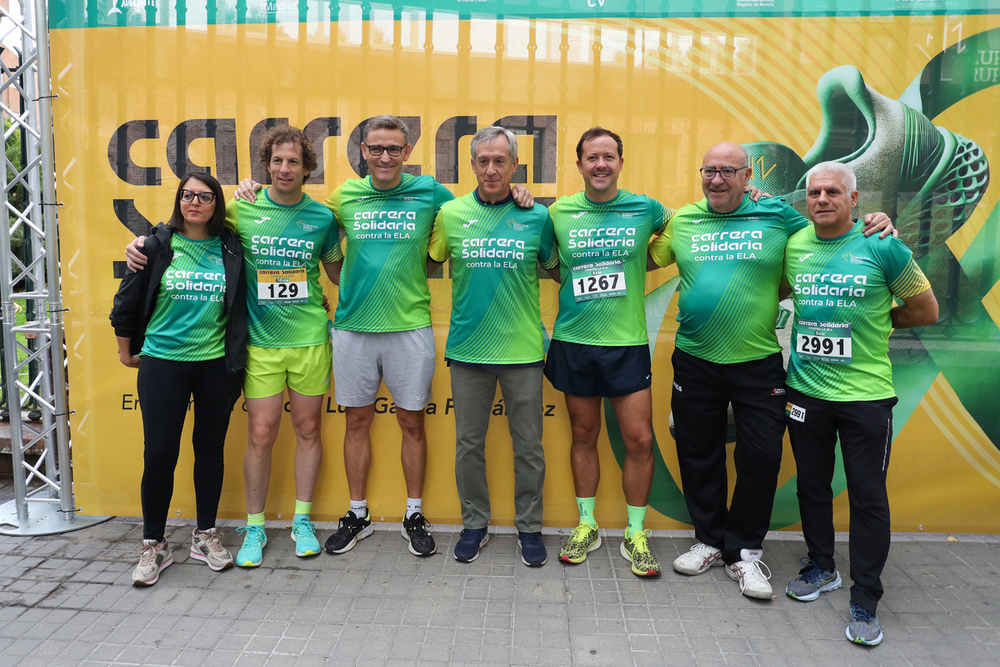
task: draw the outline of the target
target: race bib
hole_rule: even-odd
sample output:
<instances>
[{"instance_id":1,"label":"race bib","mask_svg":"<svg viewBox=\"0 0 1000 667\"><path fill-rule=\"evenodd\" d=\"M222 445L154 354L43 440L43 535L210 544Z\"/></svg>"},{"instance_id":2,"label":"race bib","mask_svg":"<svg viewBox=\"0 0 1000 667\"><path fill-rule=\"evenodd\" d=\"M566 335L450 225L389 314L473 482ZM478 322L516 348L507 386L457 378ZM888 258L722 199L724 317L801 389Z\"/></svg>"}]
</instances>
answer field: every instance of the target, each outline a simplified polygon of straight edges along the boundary
<instances>
[{"instance_id":1,"label":"race bib","mask_svg":"<svg viewBox=\"0 0 1000 667\"><path fill-rule=\"evenodd\" d=\"M842 364L851 364L852 351L851 322L823 322L799 320L797 324L795 339L795 351L801 359L814 362Z\"/></svg>"},{"instance_id":2,"label":"race bib","mask_svg":"<svg viewBox=\"0 0 1000 667\"><path fill-rule=\"evenodd\" d=\"M260 303L266 305L291 305L308 303L308 287L306 267L299 268L271 270L257 269L257 296Z\"/></svg>"},{"instance_id":3,"label":"race bib","mask_svg":"<svg viewBox=\"0 0 1000 667\"><path fill-rule=\"evenodd\" d=\"M793 420L804 423L805 421L806 409L789 402L786 405L786 414Z\"/></svg>"},{"instance_id":4,"label":"race bib","mask_svg":"<svg viewBox=\"0 0 1000 667\"><path fill-rule=\"evenodd\" d=\"M572 268L572 281L575 300L579 302L597 299L622 296L626 294L625 276L622 262L611 260L578 265Z\"/></svg>"}]
</instances>

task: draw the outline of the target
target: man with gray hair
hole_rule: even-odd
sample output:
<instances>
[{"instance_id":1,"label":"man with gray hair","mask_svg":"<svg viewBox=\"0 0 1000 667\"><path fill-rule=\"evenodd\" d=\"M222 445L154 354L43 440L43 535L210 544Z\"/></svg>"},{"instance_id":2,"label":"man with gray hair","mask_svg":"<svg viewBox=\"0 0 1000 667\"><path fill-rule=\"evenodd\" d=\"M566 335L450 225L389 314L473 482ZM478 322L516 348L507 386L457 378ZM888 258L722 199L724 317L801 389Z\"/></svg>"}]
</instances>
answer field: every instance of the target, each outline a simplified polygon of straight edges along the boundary
<instances>
[{"instance_id":1,"label":"man with gray hair","mask_svg":"<svg viewBox=\"0 0 1000 667\"><path fill-rule=\"evenodd\" d=\"M850 620L845 633L851 642L876 646L884 637L875 613L883 591L880 576L889 552L890 521L886 479L892 434L892 409L896 401L887 343L891 330L933 324L938 318L938 305L930 286L905 244L895 238L880 240L864 236L861 224L850 215L858 199L856 176L847 165L826 161L813 167L806 175L806 204L813 225L794 234L787 243L784 277L792 289L795 311L787 379L787 425L797 469L797 492L807 553L800 574L785 587L788 596L806 602L842 586L834 560L833 479L838 438L846 477L850 512ZM894 298L904 303L895 307Z\"/></svg>"},{"instance_id":2,"label":"man with gray hair","mask_svg":"<svg viewBox=\"0 0 1000 667\"><path fill-rule=\"evenodd\" d=\"M492 126L479 130L471 141L472 166L478 185L473 192L443 205L435 220L429 248L429 259L436 264L452 259L452 315L445 356L450 366L456 425L456 477L464 527L453 553L459 562L473 562L489 538L487 528L491 514L485 454L487 432L499 382L514 452L515 523L523 564L536 567L546 564L547 554L541 538L545 458L541 440L543 416L542 399L544 344L540 317L538 261L550 253L554 239L551 219L545 207L519 208L513 200L510 184L518 164L516 135L502 127Z\"/></svg>"}]
</instances>

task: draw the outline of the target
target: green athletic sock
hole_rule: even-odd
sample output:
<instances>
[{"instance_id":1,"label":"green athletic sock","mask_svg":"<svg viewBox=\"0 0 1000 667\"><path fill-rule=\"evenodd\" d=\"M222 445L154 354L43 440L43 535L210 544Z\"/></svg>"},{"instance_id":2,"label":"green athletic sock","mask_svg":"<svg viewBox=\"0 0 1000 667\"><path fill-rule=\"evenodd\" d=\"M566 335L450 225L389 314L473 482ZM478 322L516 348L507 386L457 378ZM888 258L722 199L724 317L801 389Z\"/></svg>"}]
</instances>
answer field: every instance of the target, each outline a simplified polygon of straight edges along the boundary
<instances>
[{"instance_id":1,"label":"green athletic sock","mask_svg":"<svg viewBox=\"0 0 1000 667\"><path fill-rule=\"evenodd\" d=\"M248 513L247 518L247 526L265 526L265 516L263 512L255 514Z\"/></svg>"},{"instance_id":2,"label":"green athletic sock","mask_svg":"<svg viewBox=\"0 0 1000 667\"><path fill-rule=\"evenodd\" d=\"M307 502L296 499L294 511L293 521L297 520L301 518L309 520L311 511L312 502Z\"/></svg>"},{"instance_id":3,"label":"green athletic sock","mask_svg":"<svg viewBox=\"0 0 1000 667\"><path fill-rule=\"evenodd\" d=\"M625 532L625 538L632 538L635 534L644 530L643 525L648 506L643 506L639 507L627 505L628 525Z\"/></svg>"},{"instance_id":4,"label":"green athletic sock","mask_svg":"<svg viewBox=\"0 0 1000 667\"><path fill-rule=\"evenodd\" d=\"M598 527L594 514L596 499L595 497L585 498L576 497L576 498L580 516L580 523L583 524L585 523L595 528Z\"/></svg>"}]
</instances>

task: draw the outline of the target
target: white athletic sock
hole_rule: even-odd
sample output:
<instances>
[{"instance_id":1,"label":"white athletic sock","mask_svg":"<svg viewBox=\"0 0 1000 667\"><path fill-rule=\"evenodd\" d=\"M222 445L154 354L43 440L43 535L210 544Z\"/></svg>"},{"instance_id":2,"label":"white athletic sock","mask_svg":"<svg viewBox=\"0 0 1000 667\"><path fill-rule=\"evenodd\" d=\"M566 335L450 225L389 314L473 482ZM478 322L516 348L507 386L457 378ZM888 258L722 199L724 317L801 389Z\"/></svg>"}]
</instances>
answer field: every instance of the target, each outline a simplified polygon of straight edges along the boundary
<instances>
[{"instance_id":1,"label":"white athletic sock","mask_svg":"<svg viewBox=\"0 0 1000 667\"><path fill-rule=\"evenodd\" d=\"M422 498L409 498L408 496L405 517L406 519L410 519L413 515L422 511Z\"/></svg>"},{"instance_id":2,"label":"white athletic sock","mask_svg":"<svg viewBox=\"0 0 1000 667\"><path fill-rule=\"evenodd\" d=\"M363 499L359 501L352 500L350 502L350 509L360 520L366 517L368 513L367 503L367 499Z\"/></svg>"}]
</instances>

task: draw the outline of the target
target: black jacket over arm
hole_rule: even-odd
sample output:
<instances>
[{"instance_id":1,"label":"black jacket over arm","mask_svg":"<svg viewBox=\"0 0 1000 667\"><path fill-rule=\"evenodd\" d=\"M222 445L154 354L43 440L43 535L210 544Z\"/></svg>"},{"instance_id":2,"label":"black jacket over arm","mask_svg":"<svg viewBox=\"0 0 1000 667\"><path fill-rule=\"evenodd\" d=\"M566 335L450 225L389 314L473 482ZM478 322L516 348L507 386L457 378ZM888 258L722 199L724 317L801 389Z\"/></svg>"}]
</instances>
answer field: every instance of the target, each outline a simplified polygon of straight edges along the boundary
<instances>
[{"instance_id":1,"label":"black jacket over arm","mask_svg":"<svg viewBox=\"0 0 1000 667\"><path fill-rule=\"evenodd\" d=\"M160 282L173 257L170 241L173 230L165 225L159 224L152 229L141 250L148 259L145 269L137 272L127 271L115 296L110 318L116 336L131 339L131 354L138 354L143 346L146 328L155 308ZM246 364L247 319L246 286L241 245L236 233L227 227L222 230L221 239L223 264L226 278L225 299L226 328L225 335L225 360L227 371L232 374L242 371Z\"/></svg>"}]
</instances>

